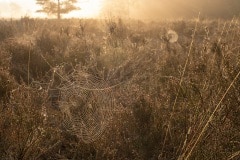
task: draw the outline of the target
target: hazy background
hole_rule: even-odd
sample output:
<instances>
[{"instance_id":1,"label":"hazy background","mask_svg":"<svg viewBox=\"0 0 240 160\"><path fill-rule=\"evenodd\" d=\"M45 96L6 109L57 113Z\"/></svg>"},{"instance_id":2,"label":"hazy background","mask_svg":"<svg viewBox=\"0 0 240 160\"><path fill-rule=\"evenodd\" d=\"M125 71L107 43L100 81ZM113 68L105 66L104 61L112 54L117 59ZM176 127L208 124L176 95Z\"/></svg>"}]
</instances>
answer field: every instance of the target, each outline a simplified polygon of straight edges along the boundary
<instances>
[{"instance_id":1,"label":"hazy background","mask_svg":"<svg viewBox=\"0 0 240 160\"><path fill-rule=\"evenodd\" d=\"M105 0L104 10L110 10L117 15L123 12L122 16L128 16L136 18L151 18L155 19L170 18L193 18L197 16L200 11L201 15L212 18L231 18L234 16L238 16L240 12L240 0ZM113 5L109 8L109 3Z\"/></svg>"},{"instance_id":2,"label":"hazy background","mask_svg":"<svg viewBox=\"0 0 240 160\"><path fill-rule=\"evenodd\" d=\"M117 16L135 18L154 19L177 18L193 18L197 16L200 11L202 16L212 18L231 18L235 15L238 16L240 12L240 0L101 0L101 6L99 11L96 11L96 8L90 6L84 7L88 0L79 0L82 1L82 10L77 12L72 13L64 17L75 17L80 18L84 17L84 13L88 12L95 12L90 17L94 18L98 15L103 16ZM44 17L44 14L38 13L34 13L39 7L35 5L35 0L0 0L0 18L19 18L26 15L32 17Z\"/></svg>"},{"instance_id":3,"label":"hazy background","mask_svg":"<svg viewBox=\"0 0 240 160\"><path fill-rule=\"evenodd\" d=\"M35 11L41 9L41 6L40 6L36 4L36 0L0 0L0 18L20 18L24 16L36 17L45 18L47 17L52 18L56 18L56 15L52 16L48 15L44 13L38 13ZM63 15L64 18L72 17L83 18L93 18L98 16L100 12L100 10L104 0L78 0L79 2L75 5L81 8L81 10L75 11L73 11L66 15ZM54 1L57 2L57 0Z\"/></svg>"},{"instance_id":4,"label":"hazy background","mask_svg":"<svg viewBox=\"0 0 240 160\"><path fill-rule=\"evenodd\" d=\"M35 4L35 0L0 0L0 18L20 18L20 17L25 15L38 16L42 16L33 12L37 9L37 6Z\"/></svg>"}]
</instances>

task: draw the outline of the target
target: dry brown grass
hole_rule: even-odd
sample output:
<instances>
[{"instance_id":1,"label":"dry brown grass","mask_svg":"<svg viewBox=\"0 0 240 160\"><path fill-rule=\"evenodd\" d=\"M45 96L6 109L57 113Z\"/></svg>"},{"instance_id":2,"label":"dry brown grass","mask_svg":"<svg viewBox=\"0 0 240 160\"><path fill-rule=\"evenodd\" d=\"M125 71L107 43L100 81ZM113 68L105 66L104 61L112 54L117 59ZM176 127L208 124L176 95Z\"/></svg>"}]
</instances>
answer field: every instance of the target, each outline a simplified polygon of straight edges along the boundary
<instances>
[{"instance_id":1,"label":"dry brown grass","mask_svg":"<svg viewBox=\"0 0 240 160\"><path fill-rule=\"evenodd\" d=\"M5 37L1 39L0 80L1 103L0 112L0 147L1 159L162 159L192 159L196 160L209 159L239 159L240 117L240 82L239 78L240 70L240 49L239 45L240 35L239 18L234 18L230 20L206 20L192 21L154 22L126 21L119 19L111 19L106 21L94 20L64 20L60 21L30 20L11 22L2 22L3 26L12 26L14 32L6 31L6 27L0 31ZM67 84L63 76L74 83L74 78L71 73L79 70L101 78L113 87L114 103L122 109L113 111L114 115L101 137L90 144L86 144L74 134L64 129L62 122L65 116L50 104L49 90ZM169 29L176 31L179 37L177 43L170 43L166 39L166 34ZM23 44L19 42L21 36L26 39ZM31 37L29 43L27 37Z\"/></svg>"}]
</instances>

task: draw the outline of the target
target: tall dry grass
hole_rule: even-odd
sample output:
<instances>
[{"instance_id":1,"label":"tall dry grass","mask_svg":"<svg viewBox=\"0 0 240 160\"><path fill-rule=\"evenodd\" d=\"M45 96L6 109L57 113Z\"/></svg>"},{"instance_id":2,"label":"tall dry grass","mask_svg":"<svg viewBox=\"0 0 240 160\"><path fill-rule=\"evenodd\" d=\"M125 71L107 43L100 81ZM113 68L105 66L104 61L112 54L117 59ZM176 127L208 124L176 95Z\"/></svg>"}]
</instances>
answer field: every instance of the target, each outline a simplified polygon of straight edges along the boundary
<instances>
[{"instance_id":1,"label":"tall dry grass","mask_svg":"<svg viewBox=\"0 0 240 160\"><path fill-rule=\"evenodd\" d=\"M97 20L64 20L60 21L23 19L15 21L1 22L0 33L2 37L1 41L0 78L1 107L0 112L0 151L2 159L162 159L200 159L238 159L240 146L239 119L240 90L239 86L240 56L239 37L240 39L239 19L235 17L231 20L211 20L207 19L166 21L162 22L145 22L132 20L110 19L105 21ZM49 94L51 89L57 89L66 83L63 78L78 70L86 72L103 79L111 86L117 85L113 90L115 104L121 109L113 112L114 116L101 136L92 143L86 144L74 134L63 128L62 123L64 116L57 108L52 106L51 98ZM178 41L170 44L167 34L169 30L177 31Z\"/></svg>"}]
</instances>

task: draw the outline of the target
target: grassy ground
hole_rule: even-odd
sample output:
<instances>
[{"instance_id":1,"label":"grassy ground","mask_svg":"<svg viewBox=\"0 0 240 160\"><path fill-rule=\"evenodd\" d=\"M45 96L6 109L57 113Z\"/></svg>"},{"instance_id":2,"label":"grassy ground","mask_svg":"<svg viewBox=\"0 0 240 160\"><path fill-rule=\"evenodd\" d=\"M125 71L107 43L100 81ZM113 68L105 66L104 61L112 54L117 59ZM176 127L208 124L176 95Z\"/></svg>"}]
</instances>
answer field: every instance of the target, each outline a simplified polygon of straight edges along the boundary
<instances>
[{"instance_id":1,"label":"grassy ground","mask_svg":"<svg viewBox=\"0 0 240 160\"><path fill-rule=\"evenodd\" d=\"M236 160L240 158L240 56L240 27L238 17L228 21L216 20L180 20L160 22L145 22L134 20L111 19L105 20L39 20L26 17L20 20L8 21L0 20L0 97L0 159L155 159L166 160L173 159L216 160L227 159ZM102 121L95 126L103 126L102 130L93 130L84 134L83 126L73 126L72 116L81 116L79 112L83 112L82 108L89 106L88 102L98 107L92 114L94 120ZM177 33L179 39L171 43L171 35L167 34L171 30ZM53 89L60 91L62 96L51 97ZM91 85L95 91L82 92ZM104 113L96 111L103 106L105 107ZM71 109L63 111L64 106ZM90 101L88 95L94 95ZM88 118L80 121L90 121Z\"/></svg>"}]
</instances>

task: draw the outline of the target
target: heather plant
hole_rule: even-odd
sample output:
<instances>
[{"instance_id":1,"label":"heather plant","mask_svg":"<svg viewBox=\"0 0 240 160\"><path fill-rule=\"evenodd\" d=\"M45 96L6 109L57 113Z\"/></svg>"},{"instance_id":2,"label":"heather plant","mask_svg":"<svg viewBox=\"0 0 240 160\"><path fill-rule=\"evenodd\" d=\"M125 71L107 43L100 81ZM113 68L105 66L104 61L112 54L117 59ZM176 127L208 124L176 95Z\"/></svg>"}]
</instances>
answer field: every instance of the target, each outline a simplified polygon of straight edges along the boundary
<instances>
[{"instance_id":1,"label":"heather plant","mask_svg":"<svg viewBox=\"0 0 240 160\"><path fill-rule=\"evenodd\" d=\"M41 32L39 36L39 37L36 38L36 44L40 49L43 54L58 55L64 56L66 54L69 41L69 38L68 33L62 32L63 33L49 30L51 29L44 28Z\"/></svg>"},{"instance_id":2,"label":"heather plant","mask_svg":"<svg viewBox=\"0 0 240 160\"><path fill-rule=\"evenodd\" d=\"M106 20L105 23L107 31L107 44L111 46L116 48L120 46L121 47L123 46L124 40L126 40L128 36L128 29L126 25L121 18L117 19L113 18L110 18Z\"/></svg>"},{"instance_id":3,"label":"heather plant","mask_svg":"<svg viewBox=\"0 0 240 160\"><path fill-rule=\"evenodd\" d=\"M15 30L11 22L2 20L0 22L0 41L2 41L6 39L14 36L15 32Z\"/></svg>"},{"instance_id":4,"label":"heather plant","mask_svg":"<svg viewBox=\"0 0 240 160\"><path fill-rule=\"evenodd\" d=\"M226 159L239 159L239 88L240 53L239 42L239 21L236 17L229 21L201 19L196 20L187 20L156 22L128 21L112 19L98 23L93 20L72 23L76 26L65 26L68 21L50 21L45 25L36 22L37 33L36 40L31 43L18 43L15 38L3 43L1 53L5 60L0 60L2 70L0 74L2 86L0 90L4 96L8 97L8 101L2 101L0 115L0 152L3 159L19 158L26 159L137 159ZM111 112L110 120L103 124L93 121L103 119L103 114ZM104 125L104 131L93 129L88 134L86 127L95 128L100 125ZM52 91L53 89L60 91L56 98ZM82 112L92 114L95 117L84 116ZM12 76L19 82L24 81L21 85L17 84ZM178 35L171 41L172 34ZM104 102L106 111L101 109ZM61 29L69 27L69 32ZM107 96L111 90L111 97ZM54 104L50 101L59 101ZM86 121L88 126L83 127ZM98 24L99 28L92 25ZM54 30L50 29L55 26Z\"/></svg>"},{"instance_id":5,"label":"heather plant","mask_svg":"<svg viewBox=\"0 0 240 160\"><path fill-rule=\"evenodd\" d=\"M16 83L14 79L9 73L8 71L1 70L0 73L0 101L2 104L3 105L7 103L8 102L9 102L11 91L16 87Z\"/></svg>"},{"instance_id":6,"label":"heather plant","mask_svg":"<svg viewBox=\"0 0 240 160\"><path fill-rule=\"evenodd\" d=\"M27 16L23 16L25 17L21 17L21 19L17 20L14 25L14 27L18 34L32 34L33 32L36 28L36 26L37 20L34 19Z\"/></svg>"},{"instance_id":7,"label":"heather plant","mask_svg":"<svg viewBox=\"0 0 240 160\"><path fill-rule=\"evenodd\" d=\"M11 73L20 84L20 82L24 82L27 84L37 79L42 79L50 69L41 56L41 55L34 45L30 43L28 44L21 44L14 41L12 42L7 44L6 47L8 51L9 54L11 54L11 62L10 71Z\"/></svg>"},{"instance_id":8,"label":"heather plant","mask_svg":"<svg viewBox=\"0 0 240 160\"><path fill-rule=\"evenodd\" d=\"M43 114L42 109L44 107L45 97L45 93L34 89L27 89L27 86L21 85L11 91L10 99L4 108L1 107L1 144L1 158L6 159L27 159L38 158L45 154L45 153L50 146L50 143L54 144L54 138L57 134L55 132L54 136L48 133L54 133L53 131L45 122L46 115ZM43 142L47 140L47 143Z\"/></svg>"}]
</instances>

